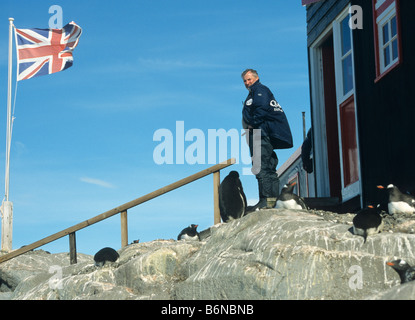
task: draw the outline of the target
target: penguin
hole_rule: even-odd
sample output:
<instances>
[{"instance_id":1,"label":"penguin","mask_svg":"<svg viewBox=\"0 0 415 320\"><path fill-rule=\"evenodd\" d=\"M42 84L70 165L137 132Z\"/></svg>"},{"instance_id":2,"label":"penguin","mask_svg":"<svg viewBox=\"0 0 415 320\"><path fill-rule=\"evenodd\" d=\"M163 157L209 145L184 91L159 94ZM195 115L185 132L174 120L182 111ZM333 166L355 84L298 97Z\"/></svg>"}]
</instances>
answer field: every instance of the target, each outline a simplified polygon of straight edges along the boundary
<instances>
[{"instance_id":1,"label":"penguin","mask_svg":"<svg viewBox=\"0 0 415 320\"><path fill-rule=\"evenodd\" d=\"M401 284L415 280L415 267L411 267L407 262L401 259L396 260L392 261L386 263L387 265L392 267L399 275L401 280Z\"/></svg>"},{"instance_id":2,"label":"penguin","mask_svg":"<svg viewBox=\"0 0 415 320\"><path fill-rule=\"evenodd\" d=\"M415 213L415 198L411 195L407 194L403 194L397 187L390 183L386 188L388 192L389 196L388 201L388 210L389 214L410 213ZM376 187L380 189L385 189L385 187L381 185Z\"/></svg>"},{"instance_id":3,"label":"penguin","mask_svg":"<svg viewBox=\"0 0 415 320\"><path fill-rule=\"evenodd\" d=\"M190 226L186 228L181 231L177 238L177 240L185 240L200 241L200 236L196 229L197 229L198 225L192 224Z\"/></svg>"},{"instance_id":4,"label":"penguin","mask_svg":"<svg viewBox=\"0 0 415 320\"><path fill-rule=\"evenodd\" d=\"M223 222L227 222L231 220L241 218L246 214L247 210L247 203L246 196L243 190L242 184L239 178L239 173L236 171L231 171L223 180L219 187L219 204L220 214Z\"/></svg>"},{"instance_id":5,"label":"penguin","mask_svg":"<svg viewBox=\"0 0 415 320\"><path fill-rule=\"evenodd\" d=\"M98 266L103 266L107 261L111 262L115 262L119 257L119 255L117 251L109 247L105 247L97 252L94 257L95 265Z\"/></svg>"},{"instance_id":6,"label":"penguin","mask_svg":"<svg viewBox=\"0 0 415 320\"><path fill-rule=\"evenodd\" d=\"M295 209L308 209L308 207L305 203L302 197L298 196L297 194L293 193L293 189L296 184L296 182L295 182L288 185L284 185L283 190L282 188L281 193L277 200L276 204L276 208Z\"/></svg>"},{"instance_id":7,"label":"penguin","mask_svg":"<svg viewBox=\"0 0 415 320\"><path fill-rule=\"evenodd\" d=\"M367 236L375 234L380 232L383 228L383 220L380 214L379 207L375 208L371 205L370 205L358 212L353 219L353 233L356 235L361 235L364 239L364 243L366 243Z\"/></svg>"}]
</instances>

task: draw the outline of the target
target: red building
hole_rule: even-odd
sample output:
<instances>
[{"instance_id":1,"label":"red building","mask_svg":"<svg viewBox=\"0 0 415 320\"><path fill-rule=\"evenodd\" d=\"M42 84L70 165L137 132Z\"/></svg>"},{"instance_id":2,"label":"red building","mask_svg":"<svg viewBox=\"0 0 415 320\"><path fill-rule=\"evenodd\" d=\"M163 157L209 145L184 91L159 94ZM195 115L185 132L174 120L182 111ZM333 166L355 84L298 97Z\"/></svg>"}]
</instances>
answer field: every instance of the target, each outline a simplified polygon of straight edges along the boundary
<instances>
[{"instance_id":1,"label":"red building","mask_svg":"<svg viewBox=\"0 0 415 320\"><path fill-rule=\"evenodd\" d=\"M375 187L379 184L396 184L402 191L415 191L415 154L413 145L415 141L415 105L413 101L415 66L414 60L415 26L415 0L323 0L317 1L303 0L307 13L307 42L309 61L309 72L313 142L315 197L337 197L340 203L353 203L356 208L370 204L381 202L386 196Z\"/></svg>"}]
</instances>

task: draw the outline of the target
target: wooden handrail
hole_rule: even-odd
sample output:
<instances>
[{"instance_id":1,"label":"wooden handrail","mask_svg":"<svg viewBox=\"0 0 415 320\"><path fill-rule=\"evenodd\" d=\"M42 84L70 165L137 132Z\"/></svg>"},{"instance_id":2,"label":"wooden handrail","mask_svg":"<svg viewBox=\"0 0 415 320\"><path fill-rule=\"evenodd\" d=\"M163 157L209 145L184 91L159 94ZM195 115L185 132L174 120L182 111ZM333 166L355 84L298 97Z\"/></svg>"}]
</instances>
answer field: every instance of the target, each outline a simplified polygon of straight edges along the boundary
<instances>
[{"instance_id":1,"label":"wooden handrail","mask_svg":"<svg viewBox=\"0 0 415 320\"><path fill-rule=\"evenodd\" d=\"M72 234L70 241L75 243L74 238L75 239L74 233L84 228L113 216L119 213L125 212L125 217L123 213L122 220L126 219L126 214L127 210L176 189L213 173L214 175L214 223L217 223L217 215L219 211L218 207L217 194L218 191L215 185L217 186L218 175L219 171L231 165L235 164L235 159L231 158L224 162L218 164L166 186L117 207L89 219L35 242L15 250L0 257L0 263L4 262L32 250L66 236ZM122 242L125 243L126 235L122 235ZM121 223L126 225L126 220Z\"/></svg>"}]
</instances>

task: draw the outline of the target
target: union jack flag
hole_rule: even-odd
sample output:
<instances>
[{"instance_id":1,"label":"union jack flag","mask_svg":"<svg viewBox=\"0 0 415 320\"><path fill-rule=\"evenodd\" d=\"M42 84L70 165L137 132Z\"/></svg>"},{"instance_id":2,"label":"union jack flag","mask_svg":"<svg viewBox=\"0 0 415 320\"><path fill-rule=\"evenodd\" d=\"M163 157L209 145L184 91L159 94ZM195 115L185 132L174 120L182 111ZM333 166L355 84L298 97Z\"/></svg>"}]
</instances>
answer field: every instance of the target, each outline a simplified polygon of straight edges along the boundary
<instances>
[{"instance_id":1,"label":"union jack flag","mask_svg":"<svg viewBox=\"0 0 415 320\"><path fill-rule=\"evenodd\" d=\"M23 80L32 78L37 76L50 74L64 70L73 65L73 58L72 51L77 46L82 30L80 27L73 22L70 22L61 29L40 29L36 28L30 29L15 29L18 65L17 69L17 80Z\"/></svg>"}]
</instances>

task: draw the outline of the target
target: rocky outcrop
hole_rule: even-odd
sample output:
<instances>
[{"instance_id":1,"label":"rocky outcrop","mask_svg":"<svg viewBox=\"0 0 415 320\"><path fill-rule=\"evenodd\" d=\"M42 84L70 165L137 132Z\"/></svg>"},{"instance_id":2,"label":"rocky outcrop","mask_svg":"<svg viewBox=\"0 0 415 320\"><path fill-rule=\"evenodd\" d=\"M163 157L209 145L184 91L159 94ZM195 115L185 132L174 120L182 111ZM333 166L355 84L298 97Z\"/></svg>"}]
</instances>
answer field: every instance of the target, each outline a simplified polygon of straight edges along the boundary
<instances>
[{"instance_id":1,"label":"rocky outcrop","mask_svg":"<svg viewBox=\"0 0 415 320\"><path fill-rule=\"evenodd\" d=\"M162 240L130 245L119 250L120 258L114 263L107 263L102 267L95 267L92 256L78 254L78 264L70 266L68 254L49 254L41 250L22 255L0 265L0 296L4 299L206 299L396 299L415 298L415 282L401 285L397 273L385 264L390 258L402 258L409 262L414 262L415 234L386 232L368 238L364 245L363 238L351 233L351 220L354 215L316 214L312 212L274 209L255 212L238 220L210 227L210 234L199 242Z\"/></svg>"}]
</instances>

